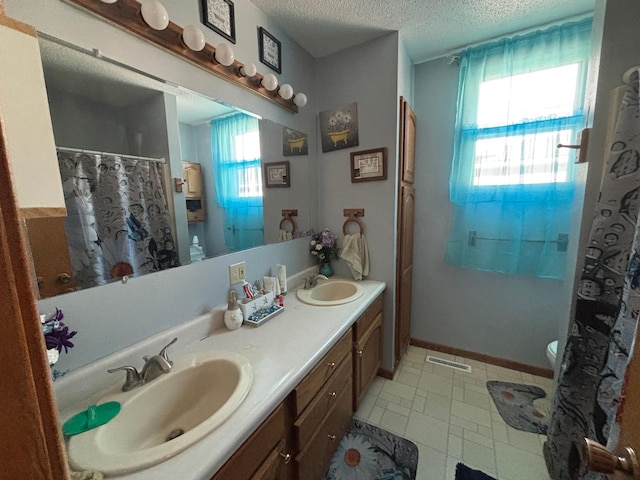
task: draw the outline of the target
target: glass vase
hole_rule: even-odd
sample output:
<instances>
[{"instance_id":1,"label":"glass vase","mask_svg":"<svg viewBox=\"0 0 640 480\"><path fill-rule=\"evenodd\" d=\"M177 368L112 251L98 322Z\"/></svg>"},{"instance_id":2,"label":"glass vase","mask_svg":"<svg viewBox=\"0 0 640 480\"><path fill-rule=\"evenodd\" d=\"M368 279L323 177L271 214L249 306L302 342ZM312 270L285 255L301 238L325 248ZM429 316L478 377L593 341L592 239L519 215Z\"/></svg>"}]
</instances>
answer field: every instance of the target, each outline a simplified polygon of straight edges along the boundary
<instances>
[{"instance_id":1,"label":"glass vase","mask_svg":"<svg viewBox=\"0 0 640 480\"><path fill-rule=\"evenodd\" d=\"M330 262L327 262L323 263L319 270L319 273L327 277L329 277L333 275L333 270L331 266Z\"/></svg>"}]
</instances>

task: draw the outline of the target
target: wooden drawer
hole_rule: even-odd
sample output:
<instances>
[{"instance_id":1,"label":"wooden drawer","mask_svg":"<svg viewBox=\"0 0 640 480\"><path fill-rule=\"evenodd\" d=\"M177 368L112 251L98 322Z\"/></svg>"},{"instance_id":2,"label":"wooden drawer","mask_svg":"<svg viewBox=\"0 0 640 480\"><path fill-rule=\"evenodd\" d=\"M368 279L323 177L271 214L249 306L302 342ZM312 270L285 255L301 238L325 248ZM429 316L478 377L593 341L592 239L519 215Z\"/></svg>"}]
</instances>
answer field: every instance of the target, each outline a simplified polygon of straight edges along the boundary
<instances>
[{"instance_id":1,"label":"wooden drawer","mask_svg":"<svg viewBox=\"0 0 640 480\"><path fill-rule=\"evenodd\" d=\"M210 480L245 480L249 479L267 464L270 464L269 460L281 444L282 439L286 438L285 429L285 409L281 403L247 440Z\"/></svg>"},{"instance_id":2,"label":"wooden drawer","mask_svg":"<svg viewBox=\"0 0 640 480\"><path fill-rule=\"evenodd\" d=\"M294 424L294 430L296 437L296 442L297 450L301 451L308 442L314 432L331 409L333 408L337 401L337 394L343 390L346 385L351 385L352 379L352 358L349 354L342 362L334 374L327 382L320 392L315 397Z\"/></svg>"},{"instance_id":3,"label":"wooden drawer","mask_svg":"<svg viewBox=\"0 0 640 480\"><path fill-rule=\"evenodd\" d=\"M352 416L351 406L352 390L348 383L338 395L336 405L316 431L304 449L296 458L298 473L297 478L303 480L321 480L329 467L329 463L347 429Z\"/></svg>"},{"instance_id":4,"label":"wooden drawer","mask_svg":"<svg viewBox=\"0 0 640 480\"><path fill-rule=\"evenodd\" d=\"M353 329L354 337L354 342L361 338L364 333L368 330L378 315L382 311L383 303L383 296L381 293L358 319L354 325Z\"/></svg>"},{"instance_id":5,"label":"wooden drawer","mask_svg":"<svg viewBox=\"0 0 640 480\"><path fill-rule=\"evenodd\" d=\"M313 369L298 385L294 391L294 417L298 417L320 389L336 370L346 355L350 354L352 349L352 335L350 329L343 336L317 364Z\"/></svg>"}]
</instances>

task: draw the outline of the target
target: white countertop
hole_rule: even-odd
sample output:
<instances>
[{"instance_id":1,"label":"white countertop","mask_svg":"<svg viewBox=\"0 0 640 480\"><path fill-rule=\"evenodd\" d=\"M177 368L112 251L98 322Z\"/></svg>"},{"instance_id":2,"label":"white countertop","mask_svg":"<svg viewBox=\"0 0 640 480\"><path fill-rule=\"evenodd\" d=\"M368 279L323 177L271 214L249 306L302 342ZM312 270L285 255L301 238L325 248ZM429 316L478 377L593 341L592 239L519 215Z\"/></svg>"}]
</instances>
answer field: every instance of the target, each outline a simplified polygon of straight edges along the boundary
<instances>
[{"instance_id":1,"label":"white countertop","mask_svg":"<svg viewBox=\"0 0 640 480\"><path fill-rule=\"evenodd\" d=\"M230 331L225 328L222 319L225 306L219 306L210 313L162 333L69 374L55 382L56 396L62 422L111 392L116 391L121 387L124 377L106 374L106 369L128 364L138 365L142 354L154 354L175 336L180 340L169 349L170 356L176 357L183 353L207 350L224 350L239 353L248 359L254 370L253 384L245 400L229 419L210 434L175 456L154 466L124 475L107 477L131 480L153 480L175 478L183 480L208 480L267 417L274 408L279 405L311 369L385 288L384 282L365 280L360 282L366 292L360 299L343 305L324 307L311 306L300 302L292 290L285 298L285 311L259 327L242 326L239 330ZM289 285L296 283L293 277Z\"/></svg>"}]
</instances>

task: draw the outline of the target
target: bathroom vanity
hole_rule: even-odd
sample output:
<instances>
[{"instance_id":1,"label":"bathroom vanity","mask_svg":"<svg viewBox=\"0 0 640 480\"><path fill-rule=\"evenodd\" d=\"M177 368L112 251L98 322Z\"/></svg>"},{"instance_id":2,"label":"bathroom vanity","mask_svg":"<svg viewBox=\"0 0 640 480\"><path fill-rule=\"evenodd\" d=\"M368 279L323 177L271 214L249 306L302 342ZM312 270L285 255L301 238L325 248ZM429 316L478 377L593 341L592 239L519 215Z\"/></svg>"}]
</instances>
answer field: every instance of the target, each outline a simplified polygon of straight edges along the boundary
<instances>
[{"instance_id":1,"label":"bathroom vanity","mask_svg":"<svg viewBox=\"0 0 640 480\"><path fill-rule=\"evenodd\" d=\"M366 390L377 374L381 360L382 294L380 294L295 388L292 392L220 470L211 480L246 479L259 480L286 479L322 479L330 460L346 430L354 412Z\"/></svg>"},{"instance_id":2,"label":"bathroom vanity","mask_svg":"<svg viewBox=\"0 0 640 480\"><path fill-rule=\"evenodd\" d=\"M258 328L245 326L235 331L226 330L222 322L223 306L186 324L158 335L70 374L55 382L62 421L120 388L122 378L105 376L102 370L123 364L138 364L140 356L152 353L168 339L178 336L179 340L172 354L176 357L218 350L234 352L246 358L253 368L253 384L244 401L225 422L205 437L169 459L137 471L119 472L106 477L133 480L173 478L198 480L322 478L358 404L379 369L381 357L382 303L384 282L368 281L357 282L364 288L364 294L356 301L331 307L310 305L300 302L292 291L286 296L284 312ZM87 468L91 465L74 465L70 450L71 465L74 469ZM96 375L111 384L100 385Z\"/></svg>"}]
</instances>

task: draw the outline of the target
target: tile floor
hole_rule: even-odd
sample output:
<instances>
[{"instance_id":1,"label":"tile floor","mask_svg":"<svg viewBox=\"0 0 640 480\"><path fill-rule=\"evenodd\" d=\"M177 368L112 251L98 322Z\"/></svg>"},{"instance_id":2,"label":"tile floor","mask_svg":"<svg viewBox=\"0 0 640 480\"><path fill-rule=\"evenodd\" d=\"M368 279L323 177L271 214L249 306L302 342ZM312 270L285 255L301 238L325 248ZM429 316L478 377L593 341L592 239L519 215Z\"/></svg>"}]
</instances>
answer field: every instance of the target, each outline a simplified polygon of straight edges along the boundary
<instances>
[{"instance_id":1,"label":"tile floor","mask_svg":"<svg viewBox=\"0 0 640 480\"><path fill-rule=\"evenodd\" d=\"M454 480L456 463L461 461L470 467L478 469L500 480L549 480L542 454L542 446L546 436L513 429L502 420L486 388L486 381L493 380L538 385L550 394L553 380L464 358L410 346L393 379L376 378L356 413L356 417L413 441L419 447L419 462L416 480ZM426 354L467 364L472 367L472 372L468 373L426 362Z\"/></svg>"}]
</instances>

